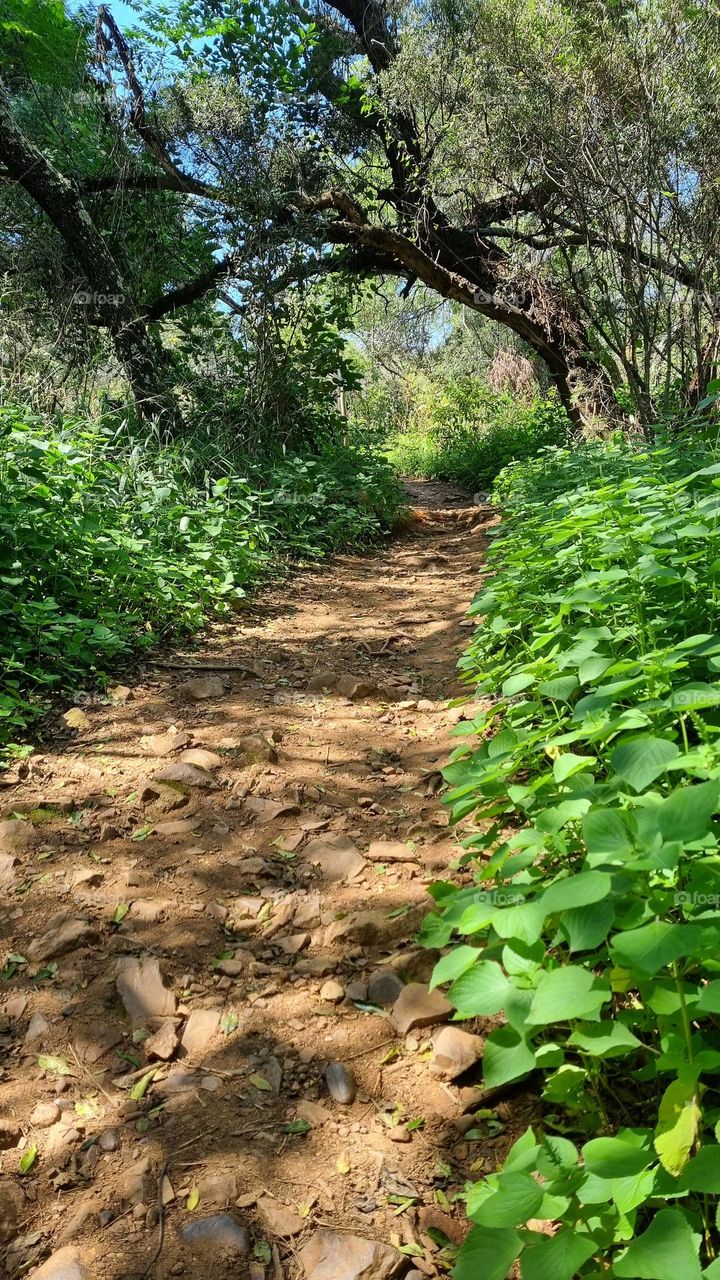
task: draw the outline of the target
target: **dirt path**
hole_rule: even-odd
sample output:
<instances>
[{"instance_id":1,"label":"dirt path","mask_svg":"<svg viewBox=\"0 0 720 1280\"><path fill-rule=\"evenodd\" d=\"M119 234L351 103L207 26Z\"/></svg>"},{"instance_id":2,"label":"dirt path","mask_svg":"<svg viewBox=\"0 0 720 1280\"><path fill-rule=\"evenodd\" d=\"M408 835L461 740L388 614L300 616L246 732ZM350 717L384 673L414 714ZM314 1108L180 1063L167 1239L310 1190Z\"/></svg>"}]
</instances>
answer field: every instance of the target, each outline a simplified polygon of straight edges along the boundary
<instances>
[{"instance_id":1,"label":"dirt path","mask_svg":"<svg viewBox=\"0 0 720 1280\"><path fill-rule=\"evenodd\" d=\"M426 885L445 871L458 849L436 797L439 767L451 748L448 698L459 693L454 664L469 635L464 614L481 572L484 514L444 487L414 483L411 500L425 508L407 532L373 556L344 556L261 597L234 624L211 627L197 655L150 664L111 705L96 700L21 779L1 789L0 872L7 882L0 912L0 945L9 958L0 985L2 1073L0 1239L7 1247L7 1275L23 1274L53 1251L38 1277L69 1280L180 1276L383 1280L398 1257L382 1252L390 1243L417 1246L401 1263L430 1276L442 1273L436 1228L459 1240L463 1218L452 1197L502 1138L483 1128L479 1141L466 1141L467 1109L478 1091L441 1082L430 1070L428 1025L403 1032L402 1014L390 1007L402 984L426 980L434 959L411 941L427 904ZM343 1062L357 1077L357 1095L348 1106L330 1097L323 1072L330 1061ZM235 1218L201 1224L228 1208Z\"/></svg>"}]
</instances>

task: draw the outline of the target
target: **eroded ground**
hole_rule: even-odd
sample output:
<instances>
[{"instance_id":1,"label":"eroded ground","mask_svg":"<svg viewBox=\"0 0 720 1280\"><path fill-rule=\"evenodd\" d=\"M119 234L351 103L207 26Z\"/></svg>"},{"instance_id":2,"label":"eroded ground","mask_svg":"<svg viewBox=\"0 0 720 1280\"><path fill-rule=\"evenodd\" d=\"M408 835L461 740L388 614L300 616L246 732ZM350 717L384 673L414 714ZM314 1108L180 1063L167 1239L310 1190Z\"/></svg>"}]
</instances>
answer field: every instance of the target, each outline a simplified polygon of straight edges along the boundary
<instances>
[{"instance_id":1,"label":"eroded ground","mask_svg":"<svg viewBox=\"0 0 720 1280\"><path fill-rule=\"evenodd\" d=\"M434 959L412 942L432 880L443 874L458 848L435 794L459 710L447 711L446 700L460 693L454 665L468 637L465 611L479 581L488 512L437 486L414 484L410 498L421 510L408 531L372 555L340 557L261 596L231 625L213 626L192 653L172 653L142 669L108 702L84 701L50 748L1 788L0 872L5 882L0 918L0 953L9 956L0 987L2 1070L0 1225L8 1274L67 1280L178 1276L381 1280L391 1272L443 1275L442 1238L462 1239L462 1210L452 1199L475 1169L494 1167L496 1147L504 1145L502 1105L488 1120L471 1120L473 1070L452 1084L434 1075L429 1043L438 1026L405 1026L392 1002L404 984L426 981ZM328 1062L340 1062L356 1076L357 1096L349 1106L330 1097L324 1075Z\"/></svg>"}]
</instances>

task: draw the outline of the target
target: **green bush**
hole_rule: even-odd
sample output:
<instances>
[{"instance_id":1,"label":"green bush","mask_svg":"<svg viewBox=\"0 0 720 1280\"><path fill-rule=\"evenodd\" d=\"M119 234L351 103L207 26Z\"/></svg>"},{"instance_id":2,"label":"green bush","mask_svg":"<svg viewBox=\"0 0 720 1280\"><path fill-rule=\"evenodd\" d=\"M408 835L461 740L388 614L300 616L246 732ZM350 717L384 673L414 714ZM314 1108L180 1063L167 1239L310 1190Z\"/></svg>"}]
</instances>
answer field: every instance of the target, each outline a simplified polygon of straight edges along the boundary
<instances>
[{"instance_id":1,"label":"green bush","mask_svg":"<svg viewBox=\"0 0 720 1280\"><path fill-rule=\"evenodd\" d=\"M534 457L543 447L566 444L569 437L569 420L554 395L539 397L529 405L520 403L507 393L496 394L489 391L476 379L465 378L449 384L432 412L432 424L428 431L411 430L395 436L388 455L400 474L452 482L470 489L489 488L500 471L512 461Z\"/></svg>"},{"instance_id":2,"label":"green bush","mask_svg":"<svg viewBox=\"0 0 720 1280\"><path fill-rule=\"evenodd\" d=\"M474 1225L458 1257L455 1280L504 1280L517 1257L523 1280L570 1280L574 1277L715 1280L720 1276L720 832L720 464L716 447L686 442L640 455L618 444L555 452L506 470L497 483L505 514L490 556L490 576L471 610L481 622L461 665L488 709L460 729L461 741L446 774L454 822L472 816L474 830L462 842L475 873L472 886L433 885L436 908L421 930L425 944L449 949L435 968L434 985L446 983L459 1019L502 1014L502 1024L485 1039L485 1086L503 1086L540 1072L544 1119L516 1141L502 1167L467 1189L468 1213ZM551 1220L554 1235L539 1230L538 1220Z\"/></svg>"},{"instance_id":3,"label":"green bush","mask_svg":"<svg viewBox=\"0 0 720 1280\"><path fill-rule=\"evenodd\" d=\"M362 546L391 527L400 505L400 489L389 465L353 448L332 448L317 457L290 457L262 468L245 460L242 472L226 460L221 475L204 472L188 444L163 450L69 420L57 428L16 409L0 409L0 664L0 748L23 732L38 714L48 693L103 679L108 669L134 648L154 644L160 636L196 630L210 614L228 613L249 587L291 558L318 558L342 546Z\"/></svg>"}]
</instances>

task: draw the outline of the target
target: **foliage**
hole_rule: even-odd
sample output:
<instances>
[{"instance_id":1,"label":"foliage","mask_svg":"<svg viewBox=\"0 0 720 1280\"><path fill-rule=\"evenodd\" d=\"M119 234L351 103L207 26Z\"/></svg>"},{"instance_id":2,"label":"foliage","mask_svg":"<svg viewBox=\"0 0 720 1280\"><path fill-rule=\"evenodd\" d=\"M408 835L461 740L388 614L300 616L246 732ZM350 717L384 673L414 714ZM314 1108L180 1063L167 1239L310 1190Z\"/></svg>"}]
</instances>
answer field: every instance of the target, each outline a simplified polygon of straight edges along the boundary
<instances>
[{"instance_id":1,"label":"foliage","mask_svg":"<svg viewBox=\"0 0 720 1280\"><path fill-rule=\"evenodd\" d=\"M365 545L389 529L400 506L399 490L388 465L357 448L335 446L316 456L289 456L262 466L242 458L215 460L212 470L187 440L183 449L160 447L70 418L57 427L16 408L0 410L0 608L4 623L0 644L0 748L35 720L47 695L104 680L106 671L138 646L152 645L162 636L197 629L210 614L227 615L261 577L280 570L290 557L312 560L342 546Z\"/></svg>"},{"instance_id":2,"label":"foliage","mask_svg":"<svg viewBox=\"0 0 720 1280\"><path fill-rule=\"evenodd\" d=\"M447 383L430 412L431 426L425 431L414 429L398 434L392 442L389 457L400 473L426 478L451 481L469 488L480 486L490 487L497 474L511 462L531 457L545 446L567 443L569 423L564 411L553 395L539 397L526 406L508 393L494 394L478 379L467 376L454 382Z\"/></svg>"},{"instance_id":3,"label":"foliage","mask_svg":"<svg viewBox=\"0 0 720 1280\"><path fill-rule=\"evenodd\" d=\"M439 961L433 982L447 982L459 1018L505 1015L485 1043L485 1084L493 1088L541 1071L545 1121L516 1141L502 1168L468 1189L468 1212L475 1225L461 1253L455 1277L503 1280L518 1254L523 1280L582 1277L717 1278L720 1235L714 1205L720 1186L720 821L720 634L716 634L720 535L720 464L716 445L684 442L637 454L621 443L547 452L539 459L509 467L498 480L505 514L490 555L491 574L470 612L482 622L461 664L485 709L458 730L464 737L445 773L454 822L473 816L464 859L476 868L472 886L433 885L437 909L424 923L422 936L429 946L460 942ZM553 1235L542 1232L540 1221L554 1222Z\"/></svg>"}]
</instances>

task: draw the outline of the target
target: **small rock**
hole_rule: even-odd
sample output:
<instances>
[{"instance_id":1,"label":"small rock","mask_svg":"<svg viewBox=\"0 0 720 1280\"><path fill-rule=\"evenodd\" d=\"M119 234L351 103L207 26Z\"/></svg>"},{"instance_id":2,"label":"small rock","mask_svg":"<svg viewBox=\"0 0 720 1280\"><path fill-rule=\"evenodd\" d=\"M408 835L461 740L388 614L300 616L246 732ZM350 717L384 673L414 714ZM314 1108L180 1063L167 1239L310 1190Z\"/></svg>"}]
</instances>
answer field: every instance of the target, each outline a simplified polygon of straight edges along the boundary
<instances>
[{"instance_id":1,"label":"small rock","mask_svg":"<svg viewBox=\"0 0 720 1280\"><path fill-rule=\"evenodd\" d=\"M169 783L184 786L199 788L210 788L216 785L210 773L206 770L189 763L182 763L181 761L164 766L153 775L152 782Z\"/></svg>"},{"instance_id":2,"label":"small rock","mask_svg":"<svg viewBox=\"0 0 720 1280\"><path fill-rule=\"evenodd\" d=\"M357 1091L357 1085L353 1069L340 1062L330 1062L327 1067L325 1073L325 1078L328 1090L332 1099L344 1105L350 1105L354 1102Z\"/></svg>"},{"instance_id":3,"label":"small rock","mask_svg":"<svg viewBox=\"0 0 720 1280\"><path fill-rule=\"evenodd\" d=\"M221 1015L220 1010L214 1009L197 1008L192 1010L183 1032L180 1044L180 1057L194 1056L207 1049L210 1041L218 1031Z\"/></svg>"},{"instance_id":4,"label":"small rock","mask_svg":"<svg viewBox=\"0 0 720 1280\"><path fill-rule=\"evenodd\" d=\"M334 972L337 963L334 958L327 956L316 956L304 958L298 961L295 967L296 973L318 977L324 977Z\"/></svg>"},{"instance_id":5,"label":"small rock","mask_svg":"<svg viewBox=\"0 0 720 1280\"><path fill-rule=\"evenodd\" d=\"M25 1207L25 1197L19 1185L12 1180L3 1178L0 1182L0 1243L5 1243L12 1239L17 1233Z\"/></svg>"},{"instance_id":6,"label":"small rock","mask_svg":"<svg viewBox=\"0 0 720 1280\"><path fill-rule=\"evenodd\" d=\"M321 1000L334 1004L340 1003L345 998L345 990L341 984L335 980L329 980L323 984L319 993Z\"/></svg>"},{"instance_id":7,"label":"small rock","mask_svg":"<svg viewBox=\"0 0 720 1280\"><path fill-rule=\"evenodd\" d=\"M90 720L86 713L80 708L72 708L62 715L62 719L68 727L79 730L87 728L90 724Z\"/></svg>"},{"instance_id":8,"label":"small rock","mask_svg":"<svg viewBox=\"0 0 720 1280\"><path fill-rule=\"evenodd\" d=\"M304 851L303 857L321 869L323 879L330 883L339 883L355 877L363 871L366 865L355 844L346 835L320 837L310 842Z\"/></svg>"},{"instance_id":9,"label":"small rock","mask_svg":"<svg viewBox=\"0 0 720 1280\"><path fill-rule=\"evenodd\" d=\"M410 862L418 862L417 853L410 849L407 844L397 841L374 841L370 844L367 857L372 861L383 863Z\"/></svg>"},{"instance_id":10,"label":"small rock","mask_svg":"<svg viewBox=\"0 0 720 1280\"><path fill-rule=\"evenodd\" d=\"M430 1065L430 1073L440 1079L452 1080L476 1064L483 1056L484 1042L483 1038L465 1032L454 1026L443 1027L433 1038L433 1049Z\"/></svg>"},{"instance_id":11,"label":"small rock","mask_svg":"<svg viewBox=\"0 0 720 1280\"><path fill-rule=\"evenodd\" d=\"M143 1048L148 1058L168 1061L174 1054L178 1047L179 1041L175 1026L172 1020L168 1019L163 1021L158 1030L143 1043Z\"/></svg>"},{"instance_id":12,"label":"small rock","mask_svg":"<svg viewBox=\"0 0 720 1280\"><path fill-rule=\"evenodd\" d=\"M274 944L278 946L288 955L294 955L298 954L306 948L310 943L310 934L303 932L282 936L277 936L274 940Z\"/></svg>"},{"instance_id":13,"label":"small rock","mask_svg":"<svg viewBox=\"0 0 720 1280\"><path fill-rule=\"evenodd\" d=\"M37 1013L32 1016L24 1037L24 1044L29 1045L42 1040L50 1033L50 1026L46 1018L41 1013Z\"/></svg>"},{"instance_id":14,"label":"small rock","mask_svg":"<svg viewBox=\"0 0 720 1280\"><path fill-rule=\"evenodd\" d=\"M117 1028L109 1024L99 1023L91 1023L84 1029L79 1029L76 1033L76 1044L81 1057L89 1064L94 1064L116 1047L124 1038L123 1033Z\"/></svg>"},{"instance_id":15,"label":"small rock","mask_svg":"<svg viewBox=\"0 0 720 1280\"><path fill-rule=\"evenodd\" d=\"M36 834L30 822L14 819L0 821L0 850L5 853L20 853L32 849L37 841Z\"/></svg>"},{"instance_id":16,"label":"small rock","mask_svg":"<svg viewBox=\"0 0 720 1280\"><path fill-rule=\"evenodd\" d=\"M28 957L34 961L45 961L60 957L83 946L98 942L99 938L98 932L87 917L75 917L65 912L60 912L51 918L43 935L35 940L27 950Z\"/></svg>"},{"instance_id":17,"label":"small rock","mask_svg":"<svg viewBox=\"0 0 720 1280\"><path fill-rule=\"evenodd\" d=\"M133 1022L143 1026L151 1018L173 1017L176 1007L175 995L164 986L158 959L149 956L140 958L126 956L119 959L117 965L116 987L126 1011Z\"/></svg>"},{"instance_id":18,"label":"small rock","mask_svg":"<svg viewBox=\"0 0 720 1280\"><path fill-rule=\"evenodd\" d=\"M402 1124L389 1127L388 1134L391 1141L400 1144L405 1144L411 1142L411 1134L406 1125Z\"/></svg>"},{"instance_id":19,"label":"small rock","mask_svg":"<svg viewBox=\"0 0 720 1280\"><path fill-rule=\"evenodd\" d=\"M393 1007L391 1016L394 1027L399 1034L404 1035L409 1031L419 1027L426 1027L447 1021L453 1012L452 1006L438 990L430 991L427 986L417 983L412 983L404 987Z\"/></svg>"},{"instance_id":20,"label":"small rock","mask_svg":"<svg viewBox=\"0 0 720 1280\"><path fill-rule=\"evenodd\" d=\"M272 1056L268 1058L257 1067L257 1073L266 1080L271 1087L271 1092L277 1096L280 1092L282 1081L282 1067L279 1061L276 1057Z\"/></svg>"},{"instance_id":21,"label":"small rock","mask_svg":"<svg viewBox=\"0 0 720 1280\"><path fill-rule=\"evenodd\" d=\"M218 754L211 751L200 748L194 748L183 751L179 758L182 763L193 765L203 770L211 772L220 768L223 764L223 760Z\"/></svg>"},{"instance_id":22,"label":"small rock","mask_svg":"<svg viewBox=\"0 0 720 1280\"><path fill-rule=\"evenodd\" d=\"M359 980L355 980L347 984L346 993L346 1000L353 1002L365 1002L368 998L368 985L365 981Z\"/></svg>"},{"instance_id":23,"label":"small rock","mask_svg":"<svg viewBox=\"0 0 720 1280\"><path fill-rule=\"evenodd\" d=\"M226 1254L236 1258L243 1258L249 1256L251 1247L249 1234L247 1228L239 1223L232 1214L224 1213L203 1218L184 1225L180 1232L181 1240L195 1256Z\"/></svg>"},{"instance_id":24,"label":"small rock","mask_svg":"<svg viewBox=\"0 0 720 1280\"><path fill-rule=\"evenodd\" d=\"M192 701L200 701L208 699L222 697L224 693L224 687L222 679L217 676L207 676L189 680L181 686L180 692Z\"/></svg>"},{"instance_id":25,"label":"small rock","mask_svg":"<svg viewBox=\"0 0 720 1280\"><path fill-rule=\"evenodd\" d=\"M215 966L215 971L228 977L238 977L248 971L248 964L246 960L230 959L219 961Z\"/></svg>"},{"instance_id":26,"label":"small rock","mask_svg":"<svg viewBox=\"0 0 720 1280\"><path fill-rule=\"evenodd\" d=\"M31 1273L31 1280L92 1280L92 1274L86 1266L80 1249L74 1246L67 1246L58 1250L41 1266Z\"/></svg>"},{"instance_id":27,"label":"small rock","mask_svg":"<svg viewBox=\"0 0 720 1280\"><path fill-rule=\"evenodd\" d=\"M298 1234L304 1229L306 1222L295 1212L280 1202L266 1195L257 1201L257 1207L266 1228L271 1235L283 1238L288 1238Z\"/></svg>"},{"instance_id":28,"label":"small rock","mask_svg":"<svg viewBox=\"0 0 720 1280\"><path fill-rule=\"evenodd\" d=\"M404 985L401 979L393 970L386 969L375 972L371 975L368 982L367 997L370 1003L386 1006L392 1005L396 1002L403 990Z\"/></svg>"},{"instance_id":29,"label":"small rock","mask_svg":"<svg viewBox=\"0 0 720 1280\"><path fill-rule=\"evenodd\" d=\"M114 1128L107 1128L101 1132L98 1138L98 1144L101 1150L105 1152L112 1152L118 1149L120 1145L120 1140L118 1131Z\"/></svg>"},{"instance_id":30,"label":"small rock","mask_svg":"<svg viewBox=\"0 0 720 1280\"><path fill-rule=\"evenodd\" d=\"M55 1102L38 1102L29 1116L29 1123L39 1128L47 1128L56 1122L60 1116L60 1110Z\"/></svg>"},{"instance_id":31,"label":"small rock","mask_svg":"<svg viewBox=\"0 0 720 1280\"><path fill-rule=\"evenodd\" d=\"M198 1184L199 1202L203 1207L218 1207L225 1208L232 1202L236 1201L238 1194L237 1180L234 1174L228 1173L224 1174L209 1175L201 1179Z\"/></svg>"},{"instance_id":32,"label":"small rock","mask_svg":"<svg viewBox=\"0 0 720 1280\"><path fill-rule=\"evenodd\" d=\"M0 1118L0 1150L6 1150L16 1146L22 1135L22 1130L20 1124L16 1121L6 1118Z\"/></svg>"},{"instance_id":33,"label":"small rock","mask_svg":"<svg viewBox=\"0 0 720 1280\"><path fill-rule=\"evenodd\" d=\"M156 834L169 837L181 837L195 832L201 825L201 818L198 817L194 818L170 820L154 824L154 830Z\"/></svg>"},{"instance_id":34,"label":"small rock","mask_svg":"<svg viewBox=\"0 0 720 1280\"><path fill-rule=\"evenodd\" d=\"M325 1107L318 1103L308 1099L303 1099L297 1106L295 1114L296 1118L302 1120L306 1121L313 1127L318 1127L327 1122L332 1121L333 1117L332 1112Z\"/></svg>"},{"instance_id":35,"label":"small rock","mask_svg":"<svg viewBox=\"0 0 720 1280\"><path fill-rule=\"evenodd\" d=\"M324 1229L315 1232L308 1243L300 1250L299 1256L306 1280L387 1280L400 1261L397 1251L382 1243L343 1233L337 1233Z\"/></svg>"}]
</instances>

